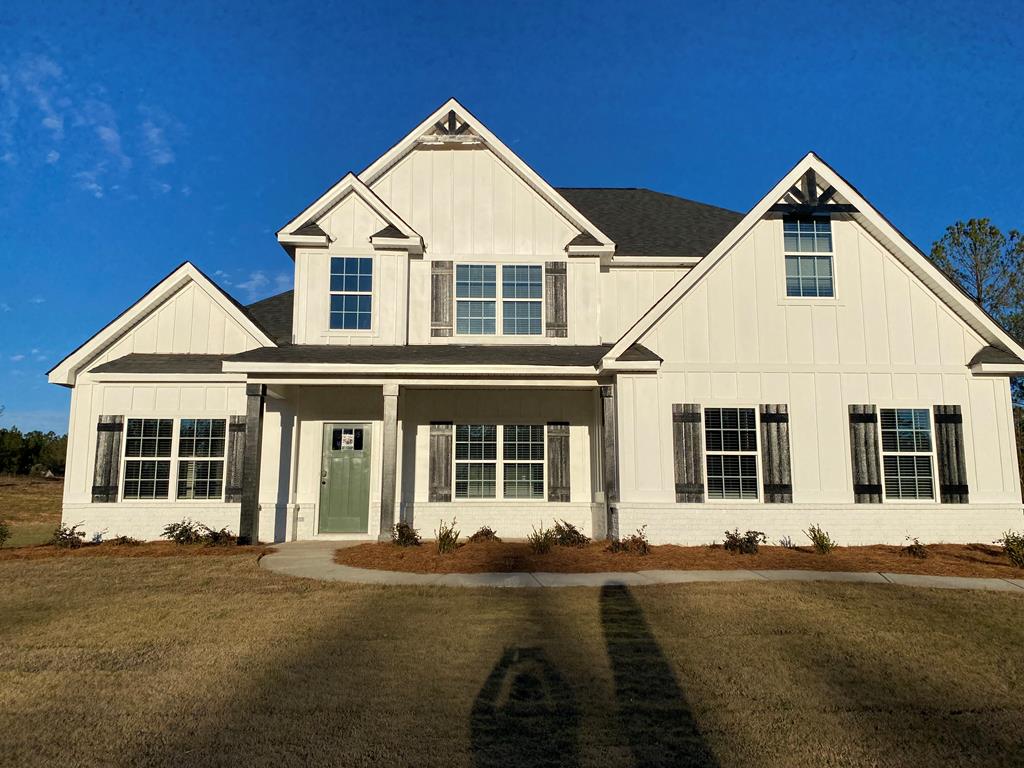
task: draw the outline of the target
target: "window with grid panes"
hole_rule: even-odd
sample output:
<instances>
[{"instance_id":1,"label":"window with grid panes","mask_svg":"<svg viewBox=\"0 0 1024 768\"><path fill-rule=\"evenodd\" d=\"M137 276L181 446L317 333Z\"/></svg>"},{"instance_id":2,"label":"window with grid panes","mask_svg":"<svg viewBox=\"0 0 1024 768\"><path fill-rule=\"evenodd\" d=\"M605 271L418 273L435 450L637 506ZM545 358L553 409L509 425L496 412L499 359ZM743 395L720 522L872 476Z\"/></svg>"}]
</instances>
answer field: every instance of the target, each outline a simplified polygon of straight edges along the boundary
<instances>
[{"instance_id":1,"label":"window with grid panes","mask_svg":"<svg viewBox=\"0 0 1024 768\"><path fill-rule=\"evenodd\" d=\"M181 419L179 429L177 488L177 499L221 499L223 494L226 419Z\"/></svg>"},{"instance_id":2,"label":"window with grid panes","mask_svg":"<svg viewBox=\"0 0 1024 768\"><path fill-rule=\"evenodd\" d=\"M507 335L539 335L542 331L543 268L537 265L503 265L502 270L502 299L503 333Z\"/></svg>"},{"instance_id":3,"label":"window with grid panes","mask_svg":"<svg viewBox=\"0 0 1024 768\"><path fill-rule=\"evenodd\" d=\"M504 425L503 430L503 498L544 498L544 461L545 431L543 425Z\"/></svg>"},{"instance_id":4,"label":"window with grid panes","mask_svg":"<svg viewBox=\"0 0 1024 768\"><path fill-rule=\"evenodd\" d=\"M707 489L709 499L757 499L757 435L756 414L754 408L704 408L705 446L708 484Z\"/></svg>"},{"instance_id":5,"label":"window with grid panes","mask_svg":"<svg viewBox=\"0 0 1024 768\"><path fill-rule=\"evenodd\" d=\"M783 221L786 280L786 292L788 297L834 297L833 250L831 223L828 218L814 217L787 217Z\"/></svg>"},{"instance_id":6,"label":"window with grid panes","mask_svg":"<svg viewBox=\"0 0 1024 768\"><path fill-rule=\"evenodd\" d=\"M330 329L367 330L371 329L372 311L372 283L373 259L368 257L332 257L330 265Z\"/></svg>"},{"instance_id":7,"label":"window with grid panes","mask_svg":"<svg viewBox=\"0 0 1024 768\"><path fill-rule=\"evenodd\" d=\"M497 425L477 425L462 424L455 427L455 499L496 498L497 459Z\"/></svg>"},{"instance_id":8,"label":"window with grid panes","mask_svg":"<svg viewBox=\"0 0 1024 768\"><path fill-rule=\"evenodd\" d=\"M458 264L456 268L455 292L456 300L456 333L468 335L492 335L496 333L496 265Z\"/></svg>"},{"instance_id":9,"label":"window with grid panes","mask_svg":"<svg viewBox=\"0 0 1024 768\"><path fill-rule=\"evenodd\" d=\"M888 409L882 408L880 412L884 487L886 499L934 499L932 464L933 445L929 410L905 408Z\"/></svg>"},{"instance_id":10,"label":"window with grid panes","mask_svg":"<svg viewBox=\"0 0 1024 768\"><path fill-rule=\"evenodd\" d=\"M168 499L173 433L173 419L128 419L125 431L125 453L123 491L123 499Z\"/></svg>"}]
</instances>

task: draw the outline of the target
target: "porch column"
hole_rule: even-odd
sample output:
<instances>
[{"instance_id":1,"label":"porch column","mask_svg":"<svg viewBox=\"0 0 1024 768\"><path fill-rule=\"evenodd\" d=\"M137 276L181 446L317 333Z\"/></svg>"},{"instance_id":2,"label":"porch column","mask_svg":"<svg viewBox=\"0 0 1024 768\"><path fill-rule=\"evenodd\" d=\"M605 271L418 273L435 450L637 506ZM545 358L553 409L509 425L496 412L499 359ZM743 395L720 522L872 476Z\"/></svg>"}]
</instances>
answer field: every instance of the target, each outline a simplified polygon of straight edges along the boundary
<instances>
[{"instance_id":1,"label":"porch column","mask_svg":"<svg viewBox=\"0 0 1024 768\"><path fill-rule=\"evenodd\" d=\"M399 386L394 384L384 384L383 388L383 439L382 478L379 540L390 540L391 529L394 524L395 512L398 446L398 404Z\"/></svg>"},{"instance_id":2,"label":"porch column","mask_svg":"<svg viewBox=\"0 0 1024 768\"><path fill-rule=\"evenodd\" d=\"M262 429L266 392L266 386L262 384L246 383L246 416L245 447L242 474L242 487L239 532L239 544L256 544L259 539L259 501Z\"/></svg>"},{"instance_id":3,"label":"porch column","mask_svg":"<svg viewBox=\"0 0 1024 768\"><path fill-rule=\"evenodd\" d=\"M606 511L606 534L609 539L618 538L617 516L613 512L611 504L619 500L618 464L617 425L615 385L601 385L600 390L602 413L602 447L603 469Z\"/></svg>"}]
</instances>

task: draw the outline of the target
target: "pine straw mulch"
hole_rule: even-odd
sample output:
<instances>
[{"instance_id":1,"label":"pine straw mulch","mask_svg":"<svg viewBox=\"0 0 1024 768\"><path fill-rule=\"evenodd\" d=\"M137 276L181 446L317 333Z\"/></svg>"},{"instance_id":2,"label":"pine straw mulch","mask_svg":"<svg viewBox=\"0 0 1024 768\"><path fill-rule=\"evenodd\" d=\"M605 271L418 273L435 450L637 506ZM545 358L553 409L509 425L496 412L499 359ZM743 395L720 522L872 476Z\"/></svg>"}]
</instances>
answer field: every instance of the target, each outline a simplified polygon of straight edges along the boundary
<instances>
[{"instance_id":1,"label":"pine straw mulch","mask_svg":"<svg viewBox=\"0 0 1024 768\"><path fill-rule=\"evenodd\" d=\"M60 548L49 544L12 548L0 548L0 561L9 560L36 560L61 557L148 557L152 558L226 556L246 555L259 556L273 551L273 547L261 546L245 546L231 545L225 546L181 545L168 541L154 541L130 545L118 545L112 542L105 542L98 544L85 543L77 548Z\"/></svg>"},{"instance_id":2,"label":"pine straw mulch","mask_svg":"<svg viewBox=\"0 0 1024 768\"><path fill-rule=\"evenodd\" d=\"M463 543L453 554L439 554L433 541L425 541L421 546L401 547L391 543L369 543L336 550L335 563L362 568L421 573L539 572L574 573L655 570L798 570L884 572L936 575L1009 578L1024 578L1024 569L1015 568L997 546L978 544L961 545L943 544L927 545L929 557L918 559L901 552L901 547L880 545L838 548L828 555L818 555L809 547L786 548L763 545L757 555L735 555L718 546L687 547L671 545L652 546L647 556L607 552L605 542L594 542L582 548L555 547L547 554L535 555L524 542Z\"/></svg>"}]
</instances>

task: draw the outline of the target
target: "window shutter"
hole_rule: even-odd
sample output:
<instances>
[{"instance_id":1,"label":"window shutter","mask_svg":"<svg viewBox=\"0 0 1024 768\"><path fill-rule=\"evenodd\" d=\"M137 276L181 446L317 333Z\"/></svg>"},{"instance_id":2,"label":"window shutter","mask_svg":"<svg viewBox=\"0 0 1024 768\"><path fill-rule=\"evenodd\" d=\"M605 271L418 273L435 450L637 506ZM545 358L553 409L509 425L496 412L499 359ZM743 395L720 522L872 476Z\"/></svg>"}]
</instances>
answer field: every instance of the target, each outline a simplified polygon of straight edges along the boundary
<instances>
[{"instance_id":1,"label":"window shutter","mask_svg":"<svg viewBox=\"0 0 1024 768\"><path fill-rule=\"evenodd\" d=\"M429 438L429 493L428 498L430 502L450 502L452 498L451 480L452 474L452 451L453 427L451 422L431 422Z\"/></svg>"},{"instance_id":2,"label":"window shutter","mask_svg":"<svg viewBox=\"0 0 1024 768\"><path fill-rule=\"evenodd\" d=\"M762 465L764 501L768 503L793 503L791 470L788 404L761 404L760 409Z\"/></svg>"},{"instance_id":3,"label":"window shutter","mask_svg":"<svg viewBox=\"0 0 1024 768\"><path fill-rule=\"evenodd\" d=\"M112 503L117 501L119 492L119 479L122 439L124 424L124 416L104 416L100 415L97 425L97 444L94 471L94 477L91 499L93 503Z\"/></svg>"},{"instance_id":4,"label":"window shutter","mask_svg":"<svg viewBox=\"0 0 1024 768\"><path fill-rule=\"evenodd\" d=\"M228 442L226 460L225 502L240 502L242 498L242 483L246 438L246 415L232 415L229 421Z\"/></svg>"},{"instance_id":5,"label":"window shutter","mask_svg":"<svg viewBox=\"0 0 1024 768\"><path fill-rule=\"evenodd\" d=\"M453 335L453 261L431 261L431 337L449 337Z\"/></svg>"},{"instance_id":6,"label":"window shutter","mask_svg":"<svg viewBox=\"0 0 1024 768\"><path fill-rule=\"evenodd\" d=\"M570 435L569 424L564 422L552 422L547 425L548 477L548 502L570 502Z\"/></svg>"},{"instance_id":7,"label":"window shutter","mask_svg":"<svg viewBox=\"0 0 1024 768\"><path fill-rule=\"evenodd\" d=\"M969 493L966 471L962 413L960 405L934 405L936 453L938 468L940 499L942 503L969 503Z\"/></svg>"},{"instance_id":8,"label":"window shutter","mask_svg":"<svg viewBox=\"0 0 1024 768\"><path fill-rule=\"evenodd\" d=\"M686 503L704 503L704 467L701 408L699 404L672 404L672 415L675 491L676 501Z\"/></svg>"},{"instance_id":9,"label":"window shutter","mask_svg":"<svg viewBox=\"0 0 1024 768\"><path fill-rule=\"evenodd\" d=\"M853 490L855 503L881 503L883 499L880 468L877 422L877 408L873 405L849 405L849 412Z\"/></svg>"},{"instance_id":10,"label":"window shutter","mask_svg":"<svg viewBox=\"0 0 1024 768\"><path fill-rule=\"evenodd\" d=\"M545 324L547 337L567 337L567 266L565 262L545 262Z\"/></svg>"}]
</instances>

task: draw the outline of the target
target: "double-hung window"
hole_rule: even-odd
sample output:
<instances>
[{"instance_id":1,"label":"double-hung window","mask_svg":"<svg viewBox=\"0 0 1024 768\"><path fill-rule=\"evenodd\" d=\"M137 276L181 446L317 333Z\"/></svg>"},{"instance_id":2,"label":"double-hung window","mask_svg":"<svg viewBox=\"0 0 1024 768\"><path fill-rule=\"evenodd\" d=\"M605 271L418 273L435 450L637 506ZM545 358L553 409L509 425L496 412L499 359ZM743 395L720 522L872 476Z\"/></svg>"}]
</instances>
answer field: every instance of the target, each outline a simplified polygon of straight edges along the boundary
<instances>
[{"instance_id":1,"label":"double-hung window","mask_svg":"<svg viewBox=\"0 0 1024 768\"><path fill-rule=\"evenodd\" d=\"M498 499L498 477L503 478L500 486L502 499L544 499L545 425L510 425L460 424L455 426L455 499ZM497 450L500 441L503 450Z\"/></svg>"},{"instance_id":2,"label":"double-hung window","mask_svg":"<svg viewBox=\"0 0 1024 768\"><path fill-rule=\"evenodd\" d=\"M178 454L177 499L196 499L219 500L223 497L226 419L181 419L180 424Z\"/></svg>"},{"instance_id":3,"label":"double-hung window","mask_svg":"<svg viewBox=\"0 0 1024 768\"><path fill-rule=\"evenodd\" d=\"M786 295L790 297L834 297L833 248L830 219L822 217L788 217L783 220L786 283Z\"/></svg>"},{"instance_id":4,"label":"double-hung window","mask_svg":"<svg viewBox=\"0 0 1024 768\"><path fill-rule=\"evenodd\" d=\"M502 335L542 335L543 269L541 265L501 265L501 281L498 281L498 266L491 264L457 264L455 273L456 333L460 335L496 335L499 327Z\"/></svg>"},{"instance_id":5,"label":"double-hung window","mask_svg":"<svg viewBox=\"0 0 1024 768\"><path fill-rule=\"evenodd\" d=\"M757 431L755 410L751 408L705 408L704 413L708 492L708 499L757 499Z\"/></svg>"},{"instance_id":6,"label":"double-hung window","mask_svg":"<svg viewBox=\"0 0 1024 768\"><path fill-rule=\"evenodd\" d=\"M126 427L123 499L168 499L170 476L173 433L173 419L135 419L129 418Z\"/></svg>"},{"instance_id":7,"label":"double-hung window","mask_svg":"<svg viewBox=\"0 0 1024 768\"><path fill-rule=\"evenodd\" d=\"M880 412L884 484L885 496L889 499L934 499L932 467L933 444L929 409L898 408L890 409L882 408Z\"/></svg>"},{"instance_id":8,"label":"double-hung window","mask_svg":"<svg viewBox=\"0 0 1024 768\"><path fill-rule=\"evenodd\" d=\"M335 330L367 330L371 329L372 307L372 287L373 259L368 257L332 257L330 261L330 329Z\"/></svg>"}]
</instances>

